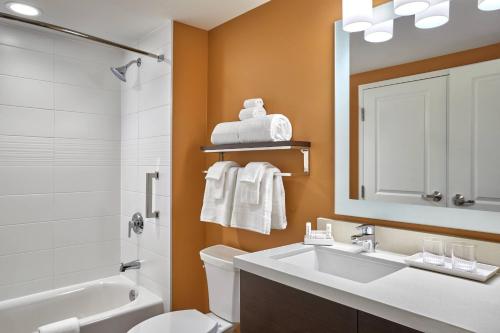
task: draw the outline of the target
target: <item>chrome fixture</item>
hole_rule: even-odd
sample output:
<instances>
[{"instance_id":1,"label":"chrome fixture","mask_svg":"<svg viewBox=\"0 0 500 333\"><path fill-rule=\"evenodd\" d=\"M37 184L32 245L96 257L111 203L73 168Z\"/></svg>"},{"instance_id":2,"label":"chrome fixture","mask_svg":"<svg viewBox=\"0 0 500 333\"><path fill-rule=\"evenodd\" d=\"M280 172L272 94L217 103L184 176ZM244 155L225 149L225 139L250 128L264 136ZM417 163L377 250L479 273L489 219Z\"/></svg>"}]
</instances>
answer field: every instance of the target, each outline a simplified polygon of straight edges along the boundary
<instances>
[{"instance_id":1,"label":"chrome fixture","mask_svg":"<svg viewBox=\"0 0 500 333\"><path fill-rule=\"evenodd\" d=\"M137 212L132 217L128 224L128 237L131 238L131 233L132 229L137 235L142 234L142 233L144 229L144 221L143 217L141 213Z\"/></svg>"},{"instance_id":2,"label":"chrome fixture","mask_svg":"<svg viewBox=\"0 0 500 333\"><path fill-rule=\"evenodd\" d=\"M466 206L471 206L475 204L476 202L473 200L466 200L463 194L456 194L453 198L453 202L455 206L461 206L459 207Z\"/></svg>"},{"instance_id":3,"label":"chrome fixture","mask_svg":"<svg viewBox=\"0 0 500 333\"><path fill-rule=\"evenodd\" d=\"M153 211L152 205L153 197L153 179L159 180L159 175L158 171L153 173L146 173L146 218L159 218L159 211Z\"/></svg>"},{"instance_id":4,"label":"chrome fixture","mask_svg":"<svg viewBox=\"0 0 500 333\"><path fill-rule=\"evenodd\" d=\"M132 289L131 291L130 289L129 295L129 299L131 302L135 300L138 296L138 291L134 289Z\"/></svg>"},{"instance_id":5,"label":"chrome fixture","mask_svg":"<svg viewBox=\"0 0 500 333\"><path fill-rule=\"evenodd\" d=\"M136 270L141 268L141 263L139 260L135 260L127 263L121 263L120 268L120 272L122 272L122 273L128 270L135 269L137 269Z\"/></svg>"},{"instance_id":6,"label":"chrome fixture","mask_svg":"<svg viewBox=\"0 0 500 333\"><path fill-rule=\"evenodd\" d=\"M443 197L442 193L438 191L435 191L431 194L422 194L422 199L429 201L438 202L440 202L443 198Z\"/></svg>"},{"instance_id":7,"label":"chrome fixture","mask_svg":"<svg viewBox=\"0 0 500 333\"><path fill-rule=\"evenodd\" d=\"M375 252L375 249L378 244L375 238L375 228L373 225L363 224L364 225L357 226L356 229L361 231L361 234L351 236L351 240L353 244L361 245L364 252Z\"/></svg>"},{"instance_id":8,"label":"chrome fixture","mask_svg":"<svg viewBox=\"0 0 500 333\"><path fill-rule=\"evenodd\" d=\"M126 82L126 73L129 67L134 64L137 64L137 68L141 66L142 62L141 58L136 59L138 60L133 60L131 61L127 64L123 66L117 67L112 67L110 68L112 73L119 79L124 82Z\"/></svg>"},{"instance_id":9,"label":"chrome fixture","mask_svg":"<svg viewBox=\"0 0 500 333\"><path fill-rule=\"evenodd\" d=\"M164 62L171 63L167 60L166 60L164 55L159 55L125 45L117 43L98 37L74 30L60 26L49 23L44 22L9 14L0 12L0 18L11 20L36 26L57 31L63 33L75 36L110 46L122 49L146 56L154 58L159 62Z\"/></svg>"}]
</instances>

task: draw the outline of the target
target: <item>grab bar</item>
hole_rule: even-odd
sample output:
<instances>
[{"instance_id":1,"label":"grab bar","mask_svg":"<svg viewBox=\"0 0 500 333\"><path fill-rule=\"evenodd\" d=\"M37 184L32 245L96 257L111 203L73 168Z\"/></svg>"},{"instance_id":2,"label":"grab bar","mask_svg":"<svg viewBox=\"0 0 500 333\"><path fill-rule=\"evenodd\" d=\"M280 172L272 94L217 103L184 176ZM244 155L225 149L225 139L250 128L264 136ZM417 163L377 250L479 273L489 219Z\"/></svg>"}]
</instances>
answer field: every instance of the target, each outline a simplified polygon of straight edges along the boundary
<instances>
[{"instance_id":1,"label":"grab bar","mask_svg":"<svg viewBox=\"0 0 500 333\"><path fill-rule=\"evenodd\" d=\"M146 218L159 218L159 211L153 211L152 205L153 197L153 180L155 179L159 179L159 172L156 172L152 173L146 173Z\"/></svg>"}]
</instances>

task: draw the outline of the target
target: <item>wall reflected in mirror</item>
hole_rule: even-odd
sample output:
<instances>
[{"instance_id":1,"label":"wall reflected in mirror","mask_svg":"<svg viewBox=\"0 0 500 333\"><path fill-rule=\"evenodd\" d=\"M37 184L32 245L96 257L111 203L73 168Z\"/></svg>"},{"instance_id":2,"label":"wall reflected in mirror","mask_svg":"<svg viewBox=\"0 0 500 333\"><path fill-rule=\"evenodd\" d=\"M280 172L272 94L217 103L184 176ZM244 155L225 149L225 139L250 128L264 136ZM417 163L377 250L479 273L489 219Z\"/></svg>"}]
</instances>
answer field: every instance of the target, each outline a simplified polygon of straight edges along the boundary
<instances>
[{"instance_id":1,"label":"wall reflected in mirror","mask_svg":"<svg viewBox=\"0 0 500 333\"><path fill-rule=\"evenodd\" d=\"M394 35L391 40L381 43L370 43L365 41L363 33L351 33L350 40L350 199L494 211L500 211L500 10L487 12L478 9L476 0L453 0L450 4L450 20L446 25L432 29L416 28L414 15L394 19Z\"/></svg>"}]
</instances>

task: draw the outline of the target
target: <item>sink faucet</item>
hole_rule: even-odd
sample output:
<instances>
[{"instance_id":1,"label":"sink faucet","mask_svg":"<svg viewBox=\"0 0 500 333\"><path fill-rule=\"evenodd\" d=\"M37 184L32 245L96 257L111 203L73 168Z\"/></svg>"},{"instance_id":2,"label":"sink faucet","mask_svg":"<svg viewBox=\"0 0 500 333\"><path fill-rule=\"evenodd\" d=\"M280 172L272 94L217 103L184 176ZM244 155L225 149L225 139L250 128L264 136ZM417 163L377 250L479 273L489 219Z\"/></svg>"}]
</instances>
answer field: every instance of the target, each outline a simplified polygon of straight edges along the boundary
<instances>
[{"instance_id":1,"label":"sink faucet","mask_svg":"<svg viewBox=\"0 0 500 333\"><path fill-rule=\"evenodd\" d=\"M357 226L356 229L361 231L361 234L351 236L352 243L355 244L361 245L364 252L375 252L375 249L378 244L375 238L375 228L373 225L363 224L364 225Z\"/></svg>"},{"instance_id":2,"label":"sink faucet","mask_svg":"<svg viewBox=\"0 0 500 333\"><path fill-rule=\"evenodd\" d=\"M139 260L135 260L127 263L121 263L120 268L120 272L124 272L131 269L140 269L141 267L141 263Z\"/></svg>"}]
</instances>

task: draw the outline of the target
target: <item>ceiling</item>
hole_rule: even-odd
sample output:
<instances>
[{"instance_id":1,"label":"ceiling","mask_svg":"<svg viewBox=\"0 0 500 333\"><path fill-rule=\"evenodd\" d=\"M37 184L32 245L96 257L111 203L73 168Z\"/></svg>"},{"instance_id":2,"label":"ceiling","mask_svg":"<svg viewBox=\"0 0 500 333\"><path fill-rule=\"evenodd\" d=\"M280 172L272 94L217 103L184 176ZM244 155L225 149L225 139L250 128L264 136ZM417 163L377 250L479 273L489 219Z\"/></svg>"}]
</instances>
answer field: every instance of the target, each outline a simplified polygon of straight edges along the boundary
<instances>
[{"instance_id":1,"label":"ceiling","mask_svg":"<svg viewBox=\"0 0 500 333\"><path fill-rule=\"evenodd\" d=\"M134 42L149 32L165 24L165 19L171 19L206 30L209 30L265 3L270 0L18 0L24 3L32 4L42 10L42 15L35 19L62 26L119 42ZM0 0L0 11L9 13L3 4L9 0Z\"/></svg>"}]
</instances>

